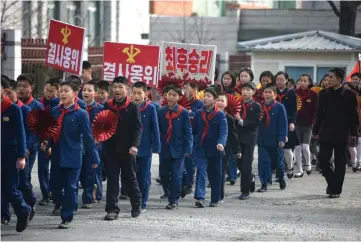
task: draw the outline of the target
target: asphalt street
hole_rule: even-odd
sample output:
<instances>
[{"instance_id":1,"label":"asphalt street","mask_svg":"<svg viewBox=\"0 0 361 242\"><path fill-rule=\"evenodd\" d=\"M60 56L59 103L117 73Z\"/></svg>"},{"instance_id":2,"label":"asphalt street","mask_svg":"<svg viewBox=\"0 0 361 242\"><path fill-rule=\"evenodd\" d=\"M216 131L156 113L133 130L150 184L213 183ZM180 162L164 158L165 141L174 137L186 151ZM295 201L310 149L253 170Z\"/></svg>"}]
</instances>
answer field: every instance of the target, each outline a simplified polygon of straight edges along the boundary
<instances>
[{"instance_id":1,"label":"asphalt street","mask_svg":"<svg viewBox=\"0 0 361 242\"><path fill-rule=\"evenodd\" d=\"M158 171L158 156L153 156L151 193L148 203L148 210L135 219L130 218L130 207L129 200L119 200L121 211L118 221L104 221L105 196L102 203L94 204L92 209L79 209L69 230L61 230L57 228L60 221L60 217L51 216L52 206L37 206L37 213L26 231L19 233L15 232L16 216L13 214L11 225L1 226L1 240L43 240L47 241L66 240L206 240L224 240L228 241L245 240L361 240L361 172L355 173L348 167L342 195L339 199L329 199L325 192L326 185L323 177L314 171L312 175L297 179L286 180L287 184L286 190L281 191L275 182L266 193L253 193L248 201L237 200L240 194L239 179L234 186L226 185L226 197L224 203L216 208L207 207L202 209L194 207L194 201L191 195L180 201L178 209L171 211L164 209L168 202L159 198L162 194L162 187L155 182ZM41 196L35 163L32 178L36 195L40 201ZM210 189L207 189L207 204L209 203ZM253 170L258 171L255 163ZM260 182L257 180L257 189Z\"/></svg>"}]
</instances>

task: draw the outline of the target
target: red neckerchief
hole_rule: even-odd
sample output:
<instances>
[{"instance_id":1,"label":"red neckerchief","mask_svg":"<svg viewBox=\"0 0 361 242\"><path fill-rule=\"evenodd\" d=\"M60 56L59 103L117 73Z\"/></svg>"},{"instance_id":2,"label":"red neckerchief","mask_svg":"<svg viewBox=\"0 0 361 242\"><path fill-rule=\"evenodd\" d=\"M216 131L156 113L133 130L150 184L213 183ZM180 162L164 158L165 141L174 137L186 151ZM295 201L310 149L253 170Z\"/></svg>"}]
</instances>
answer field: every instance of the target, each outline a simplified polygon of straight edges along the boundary
<instances>
[{"instance_id":1,"label":"red neckerchief","mask_svg":"<svg viewBox=\"0 0 361 242\"><path fill-rule=\"evenodd\" d=\"M112 110L117 112L118 113L122 110L127 108L129 105L131 101L131 99L127 96L126 95L126 100L124 104L120 105L119 104L119 108L116 104L116 102L115 98L111 99L107 101L108 105Z\"/></svg>"},{"instance_id":2,"label":"red neckerchief","mask_svg":"<svg viewBox=\"0 0 361 242\"><path fill-rule=\"evenodd\" d=\"M300 98L301 98L303 104L308 98L309 100L311 93L311 91L309 89L305 90L297 89L297 93Z\"/></svg>"},{"instance_id":3,"label":"red neckerchief","mask_svg":"<svg viewBox=\"0 0 361 242\"><path fill-rule=\"evenodd\" d=\"M61 113L57 121L59 126L59 130L57 135L54 138L53 136L54 142L55 143L56 143L60 137L60 135L62 128L63 121L65 114L73 112L80 109L79 105L76 102L73 109L69 110L69 108L67 109L64 108L64 104L60 105L60 109Z\"/></svg>"},{"instance_id":4,"label":"red neckerchief","mask_svg":"<svg viewBox=\"0 0 361 242\"><path fill-rule=\"evenodd\" d=\"M144 107L140 107L140 111L143 112L144 112L150 103L150 101L145 101L145 103Z\"/></svg>"},{"instance_id":5,"label":"red neckerchief","mask_svg":"<svg viewBox=\"0 0 361 242\"><path fill-rule=\"evenodd\" d=\"M269 113L272 109L272 108L276 106L277 101L274 100L274 103L269 105L268 108L264 102L262 105L263 117L264 117L265 114L266 117L266 125L267 129L270 123L270 113Z\"/></svg>"},{"instance_id":6,"label":"red neckerchief","mask_svg":"<svg viewBox=\"0 0 361 242\"><path fill-rule=\"evenodd\" d=\"M50 103L49 105L46 105L45 100L46 102L46 98L44 97L43 96L40 100L40 101L42 105L44 110L49 111L50 111L51 107Z\"/></svg>"},{"instance_id":7,"label":"red neckerchief","mask_svg":"<svg viewBox=\"0 0 361 242\"><path fill-rule=\"evenodd\" d=\"M197 99L196 95L193 95L192 99L189 99L190 104L194 104L198 99Z\"/></svg>"},{"instance_id":8,"label":"red neckerchief","mask_svg":"<svg viewBox=\"0 0 361 242\"><path fill-rule=\"evenodd\" d=\"M93 104L89 105L87 105L86 110L88 112L88 116L90 117L92 109L93 109ZM99 104L95 103L95 107L97 107L97 105Z\"/></svg>"},{"instance_id":9,"label":"red neckerchief","mask_svg":"<svg viewBox=\"0 0 361 242\"><path fill-rule=\"evenodd\" d=\"M16 101L15 100L15 104L16 104L21 108L22 108L24 104L23 105L23 101L22 103L19 99Z\"/></svg>"},{"instance_id":10,"label":"red neckerchief","mask_svg":"<svg viewBox=\"0 0 361 242\"><path fill-rule=\"evenodd\" d=\"M79 99L78 97L75 97L74 102L77 103L78 103Z\"/></svg>"},{"instance_id":11,"label":"red neckerchief","mask_svg":"<svg viewBox=\"0 0 361 242\"><path fill-rule=\"evenodd\" d=\"M241 119L244 120L246 119L247 115L247 108L249 104L249 102L244 102L241 104L242 110L242 114Z\"/></svg>"},{"instance_id":12,"label":"red neckerchief","mask_svg":"<svg viewBox=\"0 0 361 242\"><path fill-rule=\"evenodd\" d=\"M288 89L286 93L283 94L281 93L278 94L277 92L277 98L280 103L282 103L283 99L288 93L290 90Z\"/></svg>"},{"instance_id":13,"label":"red neckerchief","mask_svg":"<svg viewBox=\"0 0 361 242\"><path fill-rule=\"evenodd\" d=\"M219 110L217 106L214 106L214 108L213 113L210 113L210 111L207 119L207 111L206 113L203 109L201 114L202 116L202 118L205 124L205 125L201 139L201 146L202 144L203 139L207 136L209 127L209 121L213 119L218 112Z\"/></svg>"},{"instance_id":14,"label":"red neckerchief","mask_svg":"<svg viewBox=\"0 0 361 242\"><path fill-rule=\"evenodd\" d=\"M10 100L8 96L5 96L4 100L1 102L1 113L5 113L10 106L12 105L12 101Z\"/></svg>"},{"instance_id":15,"label":"red neckerchief","mask_svg":"<svg viewBox=\"0 0 361 242\"><path fill-rule=\"evenodd\" d=\"M23 101L24 104L29 106L29 105L34 99L31 94L26 101Z\"/></svg>"},{"instance_id":16,"label":"red neckerchief","mask_svg":"<svg viewBox=\"0 0 361 242\"><path fill-rule=\"evenodd\" d=\"M168 121L168 127L166 135L166 144L168 144L172 135L172 120L173 120L179 117L184 108L180 105L178 105L178 110L177 112L173 111L170 115L170 111L169 109L165 116Z\"/></svg>"}]
</instances>

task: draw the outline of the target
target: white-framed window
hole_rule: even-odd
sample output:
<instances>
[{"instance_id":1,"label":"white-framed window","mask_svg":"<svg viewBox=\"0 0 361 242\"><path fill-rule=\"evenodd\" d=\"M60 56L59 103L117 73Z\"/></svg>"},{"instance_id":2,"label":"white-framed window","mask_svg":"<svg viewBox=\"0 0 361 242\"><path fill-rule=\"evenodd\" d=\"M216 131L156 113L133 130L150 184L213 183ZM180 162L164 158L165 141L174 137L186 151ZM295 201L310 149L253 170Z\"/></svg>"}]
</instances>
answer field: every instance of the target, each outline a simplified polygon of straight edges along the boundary
<instances>
[{"instance_id":1,"label":"white-framed window","mask_svg":"<svg viewBox=\"0 0 361 242\"><path fill-rule=\"evenodd\" d=\"M285 70L289 76L291 78L293 78L296 82L302 74L308 74L312 77L314 77L315 70L314 66L285 66Z\"/></svg>"}]
</instances>

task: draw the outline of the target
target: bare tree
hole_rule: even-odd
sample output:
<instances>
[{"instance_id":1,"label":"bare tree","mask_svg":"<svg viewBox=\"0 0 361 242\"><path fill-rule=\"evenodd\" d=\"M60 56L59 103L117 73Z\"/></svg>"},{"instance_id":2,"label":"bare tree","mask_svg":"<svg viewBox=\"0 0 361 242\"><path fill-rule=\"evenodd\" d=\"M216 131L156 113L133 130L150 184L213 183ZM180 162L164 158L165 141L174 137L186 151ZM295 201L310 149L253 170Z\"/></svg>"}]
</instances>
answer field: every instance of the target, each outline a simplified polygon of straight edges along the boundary
<instances>
[{"instance_id":1,"label":"bare tree","mask_svg":"<svg viewBox=\"0 0 361 242\"><path fill-rule=\"evenodd\" d=\"M339 17L339 33L344 35L355 36L355 27L358 7L361 5L361 1L340 1L340 9L337 8L334 2L335 1L328 1L336 16Z\"/></svg>"},{"instance_id":2,"label":"bare tree","mask_svg":"<svg viewBox=\"0 0 361 242\"><path fill-rule=\"evenodd\" d=\"M22 20L22 15L21 17L22 9L22 3L21 1L11 0L2 0L0 4L1 9L0 11L1 17L0 15L0 20L1 28L15 28L19 25L21 24Z\"/></svg>"}]
</instances>

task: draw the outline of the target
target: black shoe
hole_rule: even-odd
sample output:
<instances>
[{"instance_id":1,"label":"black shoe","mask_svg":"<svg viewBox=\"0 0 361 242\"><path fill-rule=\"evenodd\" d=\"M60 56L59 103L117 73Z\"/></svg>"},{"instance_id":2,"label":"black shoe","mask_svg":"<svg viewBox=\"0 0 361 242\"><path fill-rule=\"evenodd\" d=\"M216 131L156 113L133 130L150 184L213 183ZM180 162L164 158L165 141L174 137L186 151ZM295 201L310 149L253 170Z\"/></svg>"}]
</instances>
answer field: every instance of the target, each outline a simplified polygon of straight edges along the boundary
<instances>
[{"instance_id":1,"label":"black shoe","mask_svg":"<svg viewBox=\"0 0 361 242\"><path fill-rule=\"evenodd\" d=\"M241 172L238 172L237 175L237 177L240 177L241 176Z\"/></svg>"},{"instance_id":2,"label":"black shoe","mask_svg":"<svg viewBox=\"0 0 361 242\"><path fill-rule=\"evenodd\" d=\"M330 193L330 190L328 186L326 189L326 194L329 195L330 195L331 191Z\"/></svg>"},{"instance_id":3,"label":"black shoe","mask_svg":"<svg viewBox=\"0 0 361 242\"><path fill-rule=\"evenodd\" d=\"M33 207L32 206L29 217L29 221L30 221L34 218L35 212L35 208Z\"/></svg>"},{"instance_id":4,"label":"black shoe","mask_svg":"<svg viewBox=\"0 0 361 242\"><path fill-rule=\"evenodd\" d=\"M312 165L316 165L317 164L317 160L316 159L312 159L311 163Z\"/></svg>"},{"instance_id":5,"label":"black shoe","mask_svg":"<svg viewBox=\"0 0 361 242\"><path fill-rule=\"evenodd\" d=\"M277 177L276 176L275 182L279 183L277 182L279 182L279 178Z\"/></svg>"},{"instance_id":6,"label":"black shoe","mask_svg":"<svg viewBox=\"0 0 361 242\"><path fill-rule=\"evenodd\" d=\"M106 176L102 176L102 182L106 182L107 181L107 177Z\"/></svg>"},{"instance_id":7,"label":"black shoe","mask_svg":"<svg viewBox=\"0 0 361 242\"><path fill-rule=\"evenodd\" d=\"M357 167L352 167L353 172L357 172L358 171Z\"/></svg>"},{"instance_id":8,"label":"black shoe","mask_svg":"<svg viewBox=\"0 0 361 242\"><path fill-rule=\"evenodd\" d=\"M254 174L252 174L252 181L250 185L250 191L252 194L255 190L255 180L256 178Z\"/></svg>"},{"instance_id":9,"label":"black shoe","mask_svg":"<svg viewBox=\"0 0 361 242\"><path fill-rule=\"evenodd\" d=\"M40 200L38 204L41 206L45 206L49 204L50 203L50 199L42 199L41 202Z\"/></svg>"},{"instance_id":10,"label":"black shoe","mask_svg":"<svg viewBox=\"0 0 361 242\"><path fill-rule=\"evenodd\" d=\"M187 189L188 189L185 185L183 188L182 186L181 193L180 194L181 198L185 198L187 194Z\"/></svg>"},{"instance_id":11,"label":"black shoe","mask_svg":"<svg viewBox=\"0 0 361 242\"><path fill-rule=\"evenodd\" d=\"M137 217L141 214L141 210L139 209L135 209L137 210L132 210L131 213L132 218L136 218Z\"/></svg>"},{"instance_id":12,"label":"black shoe","mask_svg":"<svg viewBox=\"0 0 361 242\"><path fill-rule=\"evenodd\" d=\"M104 216L104 220L108 221L117 220L118 218L118 214L116 213L107 213L105 217Z\"/></svg>"},{"instance_id":13,"label":"black shoe","mask_svg":"<svg viewBox=\"0 0 361 242\"><path fill-rule=\"evenodd\" d=\"M70 225L70 222L67 222L63 221L59 224L58 228L61 229L69 229Z\"/></svg>"},{"instance_id":14,"label":"black shoe","mask_svg":"<svg viewBox=\"0 0 361 242\"><path fill-rule=\"evenodd\" d=\"M159 177L158 179L157 177L156 182L161 185L162 183L161 179Z\"/></svg>"},{"instance_id":15,"label":"black shoe","mask_svg":"<svg viewBox=\"0 0 361 242\"><path fill-rule=\"evenodd\" d=\"M234 185L236 183L235 180L232 179L228 182L230 182L230 185Z\"/></svg>"},{"instance_id":16,"label":"black shoe","mask_svg":"<svg viewBox=\"0 0 361 242\"><path fill-rule=\"evenodd\" d=\"M283 190L286 188L286 184L284 180L283 182L280 182L280 189Z\"/></svg>"},{"instance_id":17,"label":"black shoe","mask_svg":"<svg viewBox=\"0 0 361 242\"><path fill-rule=\"evenodd\" d=\"M1 224L4 225L9 225L10 221L6 219L1 219Z\"/></svg>"},{"instance_id":18,"label":"black shoe","mask_svg":"<svg viewBox=\"0 0 361 242\"><path fill-rule=\"evenodd\" d=\"M329 193L329 198L339 198L340 196L340 194L336 194L332 193L330 195Z\"/></svg>"},{"instance_id":19,"label":"black shoe","mask_svg":"<svg viewBox=\"0 0 361 242\"><path fill-rule=\"evenodd\" d=\"M218 207L218 202L211 202L209 205L209 207Z\"/></svg>"},{"instance_id":20,"label":"black shoe","mask_svg":"<svg viewBox=\"0 0 361 242\"><path fill-rule=\"evenodd\" d=\"M26 216L18 218L17 220L16 229L17 232L22 232L27 228L29 221L29 214L26 215Z\"/></svg>"},{"instance_id":21,"label":"black shoe","mask_svg":"<svg viewBox=\"0 0 361 242\"><path fill-rule=\"evenodd\" d=\"M57 208L55 205L54 208L52 212L52 215L55 216L60 216L60 208Z\"/></svg>"},{"instance_id":22,"label":"black shoe","mask_svg":"<svg viewBox=\"0 0 361 242\"><path fill-rule=\"evenodd\" d=\"M239 197L239 200L246 200L250 198L250 195L246 193L242 193Z\"/></svg>"},{"instance_id":23,"label":"black shoe","mask_svg":"<svg viewBox=\"0 0 361 242\"><path fill-rule=\"evenodd\" d=\"M52 193L50 191L49 196L49 200L52 201L53 199Z\"/></svg>"},{"instance_id":24,"label":"black shoe","mask_svg":"<svg viewBox=\"0 0 361 242\"><path fill-rule=\"evenodd\" d=\"M204 202L203 200L196 200L195 202L195 206L199 208L204 208L205 207Z\"/></svg>"},{"instance_id":25,"label":"black shoe","mask_svg":"<svg viewBox=\"0 0 361 242\"><path fill-rule=\"evenodd\" d=\"M232 178L228 177L226 178L226 182L229 182L231 179Z\"/></svg>"},{"instance_id":26,"label":"black shoe","mask_svg":"<svg viewBox=\"0 0 361 242\"><path fill-rule=\"evenodd\" d=\"M306 167L309 168L310 167L311 169L310 170L306 170L307 175L311 175L312 173L312 167L311 166Z\"/></svg>"},{"instance_id":27,"label":"black shoe","mask_svg":"<svg viewBox=\"0 0 361 242\"><path fill-rule=\"evenodd\" d=\"M164 195L160 196L160 199L168 199L168 195L166 194L162 194Z\"/></svg>"},{"instance_id":28,"label":"black shoe","mask_svg":"<svg viewBox=\"0 0 361 242\"><path fill-rule=\"evenodd\" d=\"M166 207L166 209L172 210L173 209L177 208L178 205L176 204L168 204Z\"/></svg>"},{"instance_id":29,"label":"black shoe","mask_svg":"<svg viewBox=\"0 0 361 242\"><path fill-rule=\"evenodd\" d=\"M267 187L266 186L262 186L261 188L256 191L258 192L262 192L260 193L265 192L267 191Z\"/></svg>"},{"instance_id":30,"label":"black shoe","mask_svg":"<svg viewBox=\"0 0 361 242\"><path fill-rule=\"evenodd\" d=\"M294 175L293 173L293 169L287 171L287 175L288 179L292 179Z\"/></svg>"},{"instance_id":31,"label":"black shoe","mask_svg":"<svg viewBox=\"0 0 361 242\"><path fill-rule=\"evenodd\" d=\"M193 193L193 192L192 188L187 188L187 192L186 190L187 195Z\"/></svg>"},{"instance_id":32,"label":"black shoe","mask_svg":"<svg viewBox=\"0 0 361 242\"><path fill-rule=\"evenodd\" d=\"M304 173L299 173L301 174L297 173L298 174L294 175L294 178L302 178L303 177Z\"/></svg>"},{"instance_id":33,"label":"black shoe","mask_svg":"<svg viewBox=\"0 0 361 242\"><path fill-rule=\"evenodd\" d=\"M124 194L121 194L119 197L120 200L127 200L128 198L128 196Z\"/></svg>"}]
</instances>

